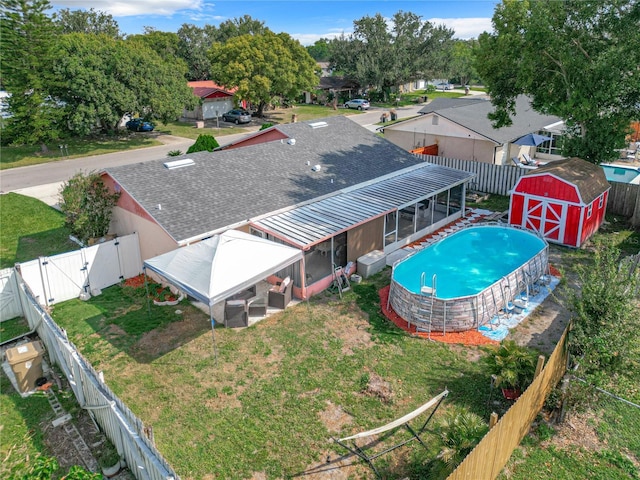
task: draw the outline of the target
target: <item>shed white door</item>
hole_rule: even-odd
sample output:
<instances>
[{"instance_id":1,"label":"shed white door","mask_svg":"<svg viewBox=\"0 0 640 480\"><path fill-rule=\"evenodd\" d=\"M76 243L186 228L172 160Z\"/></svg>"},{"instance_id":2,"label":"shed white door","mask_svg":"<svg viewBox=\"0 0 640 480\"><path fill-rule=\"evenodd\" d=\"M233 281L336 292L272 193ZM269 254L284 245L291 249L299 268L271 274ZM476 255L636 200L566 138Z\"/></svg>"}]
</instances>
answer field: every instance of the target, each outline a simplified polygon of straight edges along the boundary
<instances>
[{"instance_id":1,"label":"shed white door","mask_svg":"<svg viewBox=\"0 0 640 480\"><path fill-rule=\"evenodd\" d=\"M525 214L522 221L522 226L527 229L536 231L549 241L562 242L564 238L565 222L567 211L567 205L562 203L526 197L524 206Z\"/></svg>"}]
</instances>

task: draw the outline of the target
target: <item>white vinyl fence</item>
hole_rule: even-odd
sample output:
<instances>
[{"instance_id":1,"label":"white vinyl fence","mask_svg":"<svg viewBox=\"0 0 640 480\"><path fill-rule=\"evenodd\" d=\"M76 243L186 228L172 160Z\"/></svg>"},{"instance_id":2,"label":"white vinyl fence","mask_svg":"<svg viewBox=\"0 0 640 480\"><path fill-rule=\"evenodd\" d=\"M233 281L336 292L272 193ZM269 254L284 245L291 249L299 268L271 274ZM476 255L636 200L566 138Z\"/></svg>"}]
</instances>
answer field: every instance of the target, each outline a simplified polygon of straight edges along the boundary
<instances>
[{"instance_id":1,"label":"white vinyl fence","mask_svg":"<svg viewBox=\"0 0 640 480\"><path fill-rule=\"evenodd\" d=\"M43 257L19 264L19 272L41 305L48 306L78 297L82 294L96 293L100 290L142 273L142 262L140 253L138 235L135 233L74 251L48 257Z\"/></svg>"},{"instance_id":2,"label":"white vinyl fence","mask_svg":"<svg viewBox=\"0 0 640 480\"><path fill-rule=\"evenodd\" d=\"M23 309L20 303L20 297L18 293L18 288L17 277L14 268L0 269L0 322L22 316Z\"/></svg>"},{"instance_id":3,"label":"white vinyl fence","mask_svg":"<svg viewBox=\"0 0 640 480\"><path fill-rule=\"evenodd\" d=\"M16 294L19 298L18 303L23 306L21 313L26 319L31 330L35 330L45 346L51 363L58 366L66 377L81 407L86 409L116 448L121 457L125 459L131 473L139 480L171 480L179 478L146 435L144 425L115 394L111 391L98 374L67 337L65 331L59 327L39 303L18 272L15 272Z\"/></svg>"}]
</instances>

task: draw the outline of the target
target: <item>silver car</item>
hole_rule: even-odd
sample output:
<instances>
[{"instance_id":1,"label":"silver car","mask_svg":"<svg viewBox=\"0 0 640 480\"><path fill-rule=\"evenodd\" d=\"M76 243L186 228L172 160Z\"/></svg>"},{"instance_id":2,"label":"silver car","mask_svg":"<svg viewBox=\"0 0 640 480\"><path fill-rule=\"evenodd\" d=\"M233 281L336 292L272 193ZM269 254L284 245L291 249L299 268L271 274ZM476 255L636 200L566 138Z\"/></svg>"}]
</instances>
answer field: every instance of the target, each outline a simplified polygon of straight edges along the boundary
<instances>
[{"instance_id":1,"label":"silver car","mask_svg":"<svg viewBox=\"0 0 640 480\"><path fill-rule=\"evenodd\" d=\"M347 108L351 109L352 108L360 110L366 110L370 108L370 104L367 100L363 99L353 99L346 102L345 101L344 107Z\"/></svg>"},{"instance_id":2,"label":"silver car","mask_svg":"<svg viewBox=\"0 0 640 480\"><path fill-rule=\"evenodd\" d=\"M251 116L250 112L238 109L234 109L227 112L222 115L223 121L228 122L232 122L236 124L245 123L251 123Z\"/></svg>"}]
</instances>

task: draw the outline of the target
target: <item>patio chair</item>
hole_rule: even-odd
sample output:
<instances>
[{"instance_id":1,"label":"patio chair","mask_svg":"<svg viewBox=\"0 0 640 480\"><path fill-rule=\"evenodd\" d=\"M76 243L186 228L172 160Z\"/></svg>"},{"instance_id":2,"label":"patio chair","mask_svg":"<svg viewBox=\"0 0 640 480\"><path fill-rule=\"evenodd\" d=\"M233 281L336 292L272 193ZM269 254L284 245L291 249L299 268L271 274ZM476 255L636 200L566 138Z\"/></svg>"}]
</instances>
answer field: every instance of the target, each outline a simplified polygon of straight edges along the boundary
<instances>
[{"instance_id":1,"label":"patio chair","mask_svg":"<svg viewBox=\"0 0 640 480\"><path fill-rule=\"evenodd\" d=\"M246 300L225 300L224 319L224 325L229 328L244 327L248 327L248 305Z\"/></svg>"},{"instance_id":2,"label":"patio chair","mask_svg":"<svg viewBox=\"0 0 640 480\"><path fill-rule=\"evenodd\" d=\"M291 300L292 296L292 287L290 278L286 277L283 281L278 283L268 291L268 306L280 309L285 309L288 304Z\"/></svg>"}]
</instances>

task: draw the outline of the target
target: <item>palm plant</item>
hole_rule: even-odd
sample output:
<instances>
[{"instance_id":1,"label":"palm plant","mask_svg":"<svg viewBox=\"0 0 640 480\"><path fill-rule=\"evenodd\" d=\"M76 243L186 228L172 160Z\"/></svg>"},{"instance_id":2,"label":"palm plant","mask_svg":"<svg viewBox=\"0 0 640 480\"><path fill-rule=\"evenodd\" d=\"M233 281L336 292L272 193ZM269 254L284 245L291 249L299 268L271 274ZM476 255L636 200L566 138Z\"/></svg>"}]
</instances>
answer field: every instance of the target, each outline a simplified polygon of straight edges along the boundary
<instances>
[{"instance_id":1,"label":"palm plant","mask_svg":"<svg viewBox=\"0 0 640 480\"><path fill-rule=\"evenodd\" d=\"M504 389L511 389L521 391L525 389L532 381L535 373L536 363L536 354L531 349L517 345L513 340L505 340L499 345L488 347L489 355L485 357L485 362L495 379L495 386L500 386Z\"/></svg>"},{"instance_id":2,"label":"palm plant","mask_svg":"<svg viewBox=\"0 0 640 480\"><path fill-rule=\"evenodd\" d=\"M442 443L442 448L437 458L432 462L430 470L430 479L442 479L447 478L474 448L489 430L488 426L480 416L463 408L456 408L444 415L435 429Z\"/></svg>"}]
</instances>

